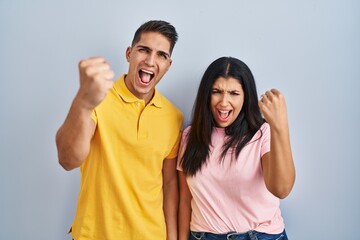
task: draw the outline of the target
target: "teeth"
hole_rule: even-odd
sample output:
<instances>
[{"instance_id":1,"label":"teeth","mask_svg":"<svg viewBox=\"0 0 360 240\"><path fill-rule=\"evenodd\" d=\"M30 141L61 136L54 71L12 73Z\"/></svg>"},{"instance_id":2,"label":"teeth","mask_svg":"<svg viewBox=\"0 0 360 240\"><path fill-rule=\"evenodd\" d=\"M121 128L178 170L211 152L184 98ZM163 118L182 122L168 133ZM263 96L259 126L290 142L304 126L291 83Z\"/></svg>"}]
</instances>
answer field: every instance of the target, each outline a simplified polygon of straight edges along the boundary
<instances>
[{"instance_id":1,"label":"teeth","mask_svg":"<svg viewBox=\"0 0 360 240\"><path fill-rule=\"evenodd\" d=\"M144 70L142 68L141 72L142 71L149 74L153 75L154 73L150 71Z\"/></svg>"},{"instance_id":2,"label":"teeth","mask_svg":"<svg viewBox=\"0 0 360 240\"><path fill-rule=\"evenodd\" d=\"M148 84L154 76L154 73L153 72L141 69L140 68L139 75L139 76L142 82L146 84Z\"/></svg>"},{"instance_id":3,"label":"teeth","mask_svg":"<svg viewBox=\"0 0 360 240\"><path fill-rule=\"evenodd\" d=\"M230 111L223 111L219 110L220 116L223 118L225 118L229 115Z\"/></svg>"}]
</instances>

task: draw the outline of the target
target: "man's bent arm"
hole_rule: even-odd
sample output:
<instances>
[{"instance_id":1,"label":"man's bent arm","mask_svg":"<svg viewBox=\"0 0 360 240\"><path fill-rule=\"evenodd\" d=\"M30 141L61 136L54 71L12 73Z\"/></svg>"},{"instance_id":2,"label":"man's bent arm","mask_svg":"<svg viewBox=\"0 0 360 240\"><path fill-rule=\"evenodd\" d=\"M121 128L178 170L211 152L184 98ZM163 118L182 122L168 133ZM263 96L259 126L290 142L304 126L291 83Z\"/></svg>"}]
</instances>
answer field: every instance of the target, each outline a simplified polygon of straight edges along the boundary
<instances>
[{"instance_id":1,"label":"man's bent arm","mask_svg":"<svg viewBox=\"0 0 360 240\"><path fill-rule=\"evenodd\" d=\"M86 158L89 152L91 140L95 131L96 125L91 116L93 109L106 97L107 93L112 86L114 74L109 65L103 57L93 57L79 61L80 88L72 104L67 117L65 121L58 131L56 137L56 141L58 152L59 163L63 166L64 169L69 170L79 167Z\"/></svg>"},{"instance_id":2,"label":"man's bent arm","mask_svg":"<svg viewBox=\"0 0 360 240\"><path fill-rule=\"evenodd\" d=\"M58 131L56 135L56 143L58 152L58 156L59 162L62 167L67 170L71 170L80 166L86 158L89 152L90 147L90 143L96 127L95 121L91 119L92 110L82 106L81 101L78 97L75 97L65 121Z\"/></svg>"}]
</instances>

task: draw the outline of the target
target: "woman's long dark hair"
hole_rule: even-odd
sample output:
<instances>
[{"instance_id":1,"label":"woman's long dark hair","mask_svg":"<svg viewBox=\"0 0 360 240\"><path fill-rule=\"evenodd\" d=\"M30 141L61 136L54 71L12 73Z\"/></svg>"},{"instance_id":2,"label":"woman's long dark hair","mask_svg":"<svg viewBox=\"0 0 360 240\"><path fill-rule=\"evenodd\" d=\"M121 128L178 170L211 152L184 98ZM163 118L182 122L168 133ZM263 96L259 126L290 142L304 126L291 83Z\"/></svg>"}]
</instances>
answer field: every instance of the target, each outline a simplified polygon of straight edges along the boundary
<instances>
[{"instance_id":1,"label":"woman's long dark hair","mask_svg":"<svg viewBox=\"0 0 360 240\"><path fill-rule=\"evenodd\" d=\"M187 137L187 145L180 163L186 175L194 176L201 169L209 154L209 150L211 143L211 137L213 129L216 125L211 110L210 105L212 88L214 83L219 77L228 78L233 78L239 80L244 92L244 101L243 106L236 120L229 126L225 128L225 132L228 137L223 146L223 150L219 162L223 161L230 148L237 159L240 153L243 148L251 139L265 121L261 114L258 104L258 100L256 86L254 78L250 70L246 64L238 59L230 57L221 57L210 64L206 70L201 80L198 90L196 100L194 104L191 124L191 128Z\"/></svg>"}]
</instances>

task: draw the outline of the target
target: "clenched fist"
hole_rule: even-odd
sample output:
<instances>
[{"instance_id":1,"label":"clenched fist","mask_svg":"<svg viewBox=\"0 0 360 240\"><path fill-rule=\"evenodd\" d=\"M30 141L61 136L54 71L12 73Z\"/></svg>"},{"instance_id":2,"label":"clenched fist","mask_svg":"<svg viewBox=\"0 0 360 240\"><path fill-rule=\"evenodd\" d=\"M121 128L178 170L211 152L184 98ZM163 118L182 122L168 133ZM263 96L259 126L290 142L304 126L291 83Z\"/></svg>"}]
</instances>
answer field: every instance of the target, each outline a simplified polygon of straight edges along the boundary
<instances>
[{"instance_id":1,"label":"clenched fist","mask_svg":"<svg viewBox=\"0 0 360 240\"><path fill-rule=\"evenodd\" d=\"M80 86L79 91L78 90L77 98L82 102L83 106L89 109L93 109L104 99L108 92L111 88L113 84L114 73L111 69L109 63L106 62L104 58L100 57L94 57L86 59L79 61Z\"/></svg>"},{"instance_id":2,"label":"clenched fist","mask_svg":"<svg viewBox=\"0 0 360 240\"><path fill-rule=\"evenodd\" d=\"M285 128L288 128L288 121L286 105L285 98L277 89L272 89L270 90L265 92L265 94L261 95L261 98L258 105L264 117L271 127L277 130L281 130Z\"/></svg>"}]
</instances>

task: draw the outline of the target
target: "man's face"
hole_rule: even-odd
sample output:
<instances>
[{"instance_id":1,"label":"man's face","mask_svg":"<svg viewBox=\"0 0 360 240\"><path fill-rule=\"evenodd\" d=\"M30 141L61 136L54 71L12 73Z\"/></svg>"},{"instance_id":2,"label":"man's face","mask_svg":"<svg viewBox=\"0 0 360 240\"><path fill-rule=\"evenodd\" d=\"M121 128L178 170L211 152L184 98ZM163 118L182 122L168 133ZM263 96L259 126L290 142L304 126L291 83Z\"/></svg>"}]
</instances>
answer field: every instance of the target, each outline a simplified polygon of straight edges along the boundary
<instances>
[{"instance_id":1,"label":"man's face","mask_svg":"<svg viewBox=\"0 0 360 240\"><path fill-rule=\"evenodd\" d=\"M140 99L144 99L146 104L152 99L154 91L156 85L167 71L171 65L172 61L170 58L170 41L158 32L146 32L141 34L140 40L133 46L126 49L126 58L129 64L129 69L125 81L127 87L134 95Z\"/></svg>"}]
</instances>

